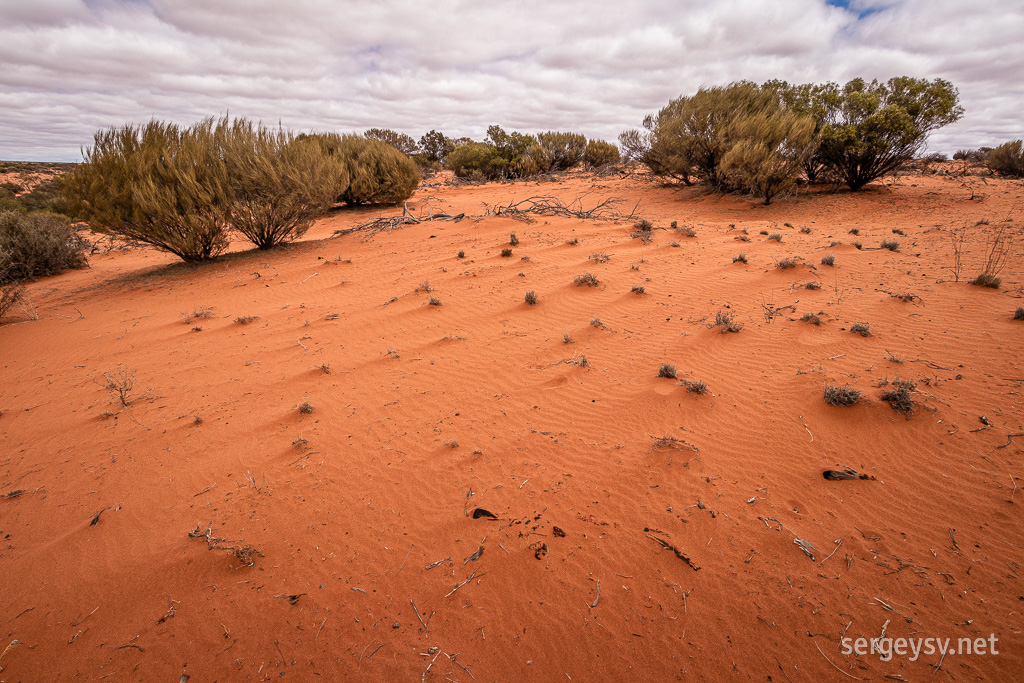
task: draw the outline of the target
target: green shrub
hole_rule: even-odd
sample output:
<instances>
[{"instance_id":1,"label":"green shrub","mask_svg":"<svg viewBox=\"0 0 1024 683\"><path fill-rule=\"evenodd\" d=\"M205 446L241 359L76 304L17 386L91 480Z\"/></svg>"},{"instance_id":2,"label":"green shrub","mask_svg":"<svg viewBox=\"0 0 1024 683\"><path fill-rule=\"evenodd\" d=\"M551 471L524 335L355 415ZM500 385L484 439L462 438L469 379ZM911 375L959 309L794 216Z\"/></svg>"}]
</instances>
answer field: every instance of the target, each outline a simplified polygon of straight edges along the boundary
<instances>
[{"instance_id":1,"label":"green shrub","mask_svg":"<svg viewBox=\"0 0 1024 683\"><path fill-rule=\"evenodd\" d=\"M426 159L433 163L444 163L447 157L456 147L455 141L447 137L442 133L436 130L432 130L420 137L419 144L421 154L425 155Z\"/></svg>"},{"instance_id":2,"label":"green shrub","mask_svg":"<svg viewBox=\"0 0 1024 683\"><path fill-rule=\"evenodd\" d=\"M38 184L29 191L17 197L19 204L27 211L49 211L55 213L68 214L68 207L62 193L63 174L54 176Z\"/></svg>"},{"instance_id":3,"label":"green shrub","mask_svg":"<svg viewBox=\"0 0 1024 683\"><path fill-rule=\"evenodd\" d=\"M537 135L537 140L540 146L550 160L548 170L553 171L567 170L583 160L587 147L587 138L581 134L565 132L548 132Z\"/></svg>"},{"instance_id":4,"label":"green shrub","mask_svg":"<svg viewBox=\"0 0 1024 683\"><path fill-rule=\"evenodd\" d=\"M176 255L186 261L201 261L215 257L227 247L226 225L231 209L231 197L226 163L222 157L218 142L227 123L209 118L188 128L155 120L140 126L128 125L96 132L93 146L84 150L84 162L66 176L63 185L64 196L74 214L88 221L95 232L115 235L134 243L147 244Z\"/></svg>"},{"instance_id":5,"label":"green shrub","mask_svg":"<svg viewBox=\"0 0 1024 683\"><path fill-rule=\"evenodd\" d=\"M475 142L471 142L457 147L448 154L445 163L448 168L453 171L454 175L461 178L468 178L477 175L491 180L508 176L508 164L493 146Z\"/></svg>"},{"instance_id":6,"label":"green shrub","mask_svg":"<svg viewBox=\"0 0 1024 683\"><path fill-rule=\"evenodd\" d=\"M992 150L989 155L988 164L990 169L1003 175L1020 177L1024 175L1024 141L1019 139L1002 144Z\"/></svg>"},{"instance_id":7,"label":"green shrub","mask_svg":"<svg viewBox=\"0 0 1024 683\"><path fill-rule=\"evenodd\" d=\"M418 186L420 178L419 170L412 159L387 143L358 136L347 135L341 137L337 145L337 154L348 169L348 186L340 193L338 200L351 206L364 203L383 204L396 204L409 198Z\"/></svg>"},{"instance_id":8,"label":"green shrub","mask_svg":"<svg viewBox=\"0 0 1024 683\"><path fill-rule=\"evenodd\" d=\"M818 156L835 176L855 191L875 179L892 172L902 164L914 158L924 147L930 132L961 119L963 113L957 89L947 81L894 77L883 84L876 81L868 83L858 77L841 88L836 84L823 85L811 103L820 116L821 134Z\"/></svg>"},{"instance_id":9,"label":"green shrub","mask_svg":"<svg viewBox=\"0 0 1024 683\"><path fill-rule=\"evenodd\" d=\"M592 140L587 143L583 158L585 164L593 168L618 163L620 160L620 153L616 146L603 140Z\"/></svg>"},{"instance_id":10,"label":"green shrub","mask_svg":"<svg viewBox=\"0 0 1024 683\"><path fill-rule=\"evenodd\" d=\"M7 211L0 213L0 286L30 278L56 274L68 269L84 267L87 263L83 253L87 245L72 231L68 218L56 214L45 212L27 213Z\"/></svg>"},{"instance_id":11,"label":"green shrub","mask_svg":"<svg viewBox=\"0 0 1024 683\"><path fill-rule=\"evenodd\" d=\"M370 128L364 132L364 138L378 140L393 147L402 153L409 156L416 154L420 151L419 147L414 139L407 134L398 132L390 129Z\"/></svg>"},{"instance_id":12,"label":"green shrub","mask_svg":"<svg viewBox=\"0 0 1024 683\"><path fill-rule=\"evenodd\" d=\"M540 145L535 137L517 132L507 133L499 126L493 125L488 128L486 142L494 148L507 165L507 176L514 178L522 178L538 174L547 171L551 166L552 160L545 149Z\"/></svg>"},{"instance_id":13,"label":"green shrub","mask_svg":"<svg viewBox=\"0 0 1024 683\"><path fill-rule=\"evenodd\" d=\"M333 203L339 188L349 185L347 165L310 139L296 139L289 133L280 129L272 130L244 119L236 119L225 133L224 144L231 199L230 225L262 250L299 237L306 232L315 219L327 211Z\"/></svg>"}]
</instances>

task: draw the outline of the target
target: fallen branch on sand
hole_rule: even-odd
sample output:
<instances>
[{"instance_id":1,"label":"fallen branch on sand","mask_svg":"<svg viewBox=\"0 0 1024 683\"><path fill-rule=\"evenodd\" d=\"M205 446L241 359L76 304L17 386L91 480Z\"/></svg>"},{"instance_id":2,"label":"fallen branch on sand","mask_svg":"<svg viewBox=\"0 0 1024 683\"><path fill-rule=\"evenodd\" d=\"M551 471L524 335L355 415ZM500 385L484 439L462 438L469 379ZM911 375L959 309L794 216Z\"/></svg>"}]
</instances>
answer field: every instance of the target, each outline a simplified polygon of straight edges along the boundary
<instances>
[{"instance_id":1,"label":"fallen branch on sand","mask_svg":"<svg viewBox=\"0 0 1024 683\"><path fill-rule=\"evenodd\" d=\"M487 206L486 215L507 217L532 223L529 214L552 217L569 217L592 220L629 220L633 218L639 202L629 214L624 214L615 207L626 200L615 198L605 199L589 209L584 209L581 201L582 197L577 198L567 205L559 198L548 196L534 196L515 202L511 202L506 206Z\"/></svg>"},{"instance_id":2,"label":"fallen branch on sand","mask_svg":"<svg viewBox=\"0 0 1024 683\"><path fill-rule=\"evenodd\" d=\"M368 231L364 239L369 239L378 232L385 231L390 232L405 225L418 224L433 221L460 221L466 217L464 213L454 215L443 213L435 214L429 204L426 205L429 212L425 217L416 217L409 211L407 201L403 206L403 212L400 216L386 217L379 217L359 224L354 227L335 231L334 236L346 235L355 232Z\"/></svg>"}]
</instances>

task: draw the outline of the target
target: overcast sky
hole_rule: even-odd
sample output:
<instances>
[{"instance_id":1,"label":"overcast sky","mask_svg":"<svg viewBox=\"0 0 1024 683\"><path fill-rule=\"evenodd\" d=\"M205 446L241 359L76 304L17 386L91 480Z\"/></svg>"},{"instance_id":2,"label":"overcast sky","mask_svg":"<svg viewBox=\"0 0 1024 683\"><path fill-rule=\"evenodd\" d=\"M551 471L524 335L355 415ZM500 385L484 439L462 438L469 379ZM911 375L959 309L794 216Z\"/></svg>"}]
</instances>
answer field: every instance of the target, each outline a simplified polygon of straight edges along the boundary
<instances>
[{"instance_id":1,"label":"overcast sky","mask_svg":"<svg viewBox=\"0 0 1024 683\"><path fill-rule=\"evenodd\" d=\"M433 127L451 136L483 137L490 123L525 132L567 130L611 140L678 95L740 79L802 82L907 76L947 79L958 87L966 114L960 122L932 134L930 149L950 153L961 147L989 146L1024 136L1024 2L1017 0L593 0L582 2L537 0L0 0L0 160L78 161L97 129L155 118L189 124L209 115L244 116L302 131L360 132L371 126L397 129L418 138Z\"/></svg>"}]
</instances>

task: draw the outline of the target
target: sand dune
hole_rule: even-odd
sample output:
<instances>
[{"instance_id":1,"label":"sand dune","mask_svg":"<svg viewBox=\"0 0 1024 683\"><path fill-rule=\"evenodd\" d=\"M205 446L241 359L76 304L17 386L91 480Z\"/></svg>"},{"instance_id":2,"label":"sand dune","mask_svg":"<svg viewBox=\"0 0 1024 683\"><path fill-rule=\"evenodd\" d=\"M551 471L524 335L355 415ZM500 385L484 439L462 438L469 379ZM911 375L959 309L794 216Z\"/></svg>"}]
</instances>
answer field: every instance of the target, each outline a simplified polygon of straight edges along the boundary
<instances>
[{"instance_id":1,"label":"sand dune","mask_svg":"<svg viewBox=\"0 0 1024 683\"><path fill-rule=\"evenodd\" d=\"M1022 482L1022 431L1022 322L1011 319L1022 298L1020 245L1013 249L999 290L968 286L984 257L986 231L1001 224L1020 226L1021 182L918 175L856 193L807 192L763 208L744 198L657 186L642 179L573 175L557 182L422 187L408 205L415 212L467 213L461 222L428 222L374 235L331 235L395 208L341 211L319 222L302 242L266 253L237 249L216 263L198 268L146 248L93 254L89 268L30 284L38 321L19 312L0 328L0 610L3 680L315 680L503 680L884 679L1010 679L1024 668ZM587 207L612 197L654 225L650 244L631 236L634 220L484 217L485 209L533 196L552 196ZM841 637L892 637L998 638L998 656L946 656L899 657L847 656ZM896 377L916 382L915 409L907 419L878 398ZM821 397L825 383L855 386L865 398L853 407L828 406ZM950 228L970 226L961 282L953 282ZM135 377L126 408L104 385L119 366ZM872 478L829 482L821 473L845 465ZM743 330L724 334L710 325L719 311L730 312ZM678 380L657 377L662 363L675 365ZM597 287L573 285L586 272L598 278ZM870 337L849 331L858 322L870 323ZM878 248L884 238L900 241L896 252Z\"/></svg>"}]
</instances>

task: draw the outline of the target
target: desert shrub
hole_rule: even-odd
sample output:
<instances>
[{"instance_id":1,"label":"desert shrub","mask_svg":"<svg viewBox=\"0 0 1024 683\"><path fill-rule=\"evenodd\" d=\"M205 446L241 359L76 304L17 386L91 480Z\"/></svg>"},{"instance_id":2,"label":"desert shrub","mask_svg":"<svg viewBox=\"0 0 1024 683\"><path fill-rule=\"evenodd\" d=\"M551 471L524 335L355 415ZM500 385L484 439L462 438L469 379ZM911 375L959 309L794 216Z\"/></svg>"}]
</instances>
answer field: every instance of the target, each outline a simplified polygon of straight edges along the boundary
<instances>
[{"instance_id":1,"label":"desert shrub","mask_svg":"<svg viewBox=\"0 0 1024 683\"><path fill-rule=\"evenodd\" d=\"M1019 177L1024 175L1024 141L1020 139L1004 143L993 149L989 154L988 163L990 169L1003 175Z\"/></svg>"},{"instance_id":2,"label":"desert shrub","mask_svg":"<svg viewBox=\"0 0 1024 683\"><path fill-rule=\"evenodd\" d=\"M952 158L955 160L969 161L974 162L987 162L989 158L992 148L983 147L979 149L958 149L954 154Z\"/></svg>"},{"instance_id":3,"label":"desert shrub","mask_svg":"<svg viewBox=\"0 0 1024 683\"><path fill-rule=\"evenodd\" d=\"M748 262L745 253L741 253L733 257L732 261L733 263L740 262L745 264Z\"/></svg>"},{"instance_id":4,"label":"desert shrub","mask_svg":"<svg viewBox=\"0 0 1024 683\"><path fill-rule=\"evenodd\" d=\"M733 312L720 310L716 314L715 321L711 327L718 326L721 333L731 332L734 333L738 332L745 326L741 323L736 323L733 318Z\"/></svg>"},{"instance_id":5,"label":"desert shrub","mask_svg":"<svg viewBox=\"0 0 1024 683\"><path fill-rule=\"evenodd\" d=\"M969 284L989 288L998 289L1001 285L1001 278L991 273L983 272L976 276L973 280L969 281Z\"/></svg>"},{"instance_id":6,"label":"desert shrub","mask_svg":"<svg viewBox=\"0 0 1024 683\"><path fill-rule=\"evenodd\" d=\"M675 228L681 235L688 237L696 237L696 230L691 226L683 226Z\"/></svg>"},{"instance_id":7,"label":"desert shrub","mask_svg":"<svg viewBox=\"0 0 1024 683\"><path fill-rule=\"evenodd\" d=\"M767 241L775 241L781 243L782 239L782 233L772 233L767 237Z\"/></svg>"},{"instance_id":8,"label":"desert shrub","mask_svg":"<svg viewBox=\"0 0 1024 683\"><path fill-rule=\"evenodd\" d=\"M536 293L532 289L525 294L524 299L526 303L532 306L537 304L538 300Z\"/></svg>"},{"instance_id":9,"label":"desert shrub","mask_svg":"<svg viewBox=\"0 0 1024 683\"><path fill-rule=\"evenodd\" d=\"M63 214L68 214L68 206L62 192L63 175L56 175L38 184L29 191L17 197L17 201L25 211L46 211Z\"/></svg>"},{"instance_id":10,"label":"desert shrub","mask_svg":"<svg viewBox=\"0 0 1024 683\"><path fill-rule=\"evenodd\" d=\"M631 293L638 294L636 295L641 295L645 294L645 287L642 285L633 285L631 288Z\"/></svg>"},{"instance_id":11,"label":"desert shrub","mask_svg":"<svg viewBox=\"0 0 1024 683\"><path fill-rule=\"evenodd\" d=\"M477 174L486 179L495 179L505 177L508 172L508 164L494 147L479 142L470 142L457 147L447 155L445 164L457 177L464 178L472 177Z\"/></svg>"},{"instance_id":12,"label":"desert shrub","mask_svg":"<svg viewBox=\"0 0 1024 683\"><path fill-rule=\"evenodd\" d=\"M819 282L814 281L810 281L804 284L804 288L808 290L818 290L822 288Z\"/></svg>"},{"instance_id":13,"label":"desert shrub","mask_svg":"<svg viewBox=\"0 0 1024 683\"><path fill-rule=\"evenodd\" d=\"M140 126L128 125L96 132L93 146L84 150L84 162L64 177L63 191L72 212L87 221L96 232L115 235L133 243L147 244L176 255L186 261L202 261L218 256L227 246L226 226L231 209L231 196L226 164L218 142L226 126L225 120L216 123L209 118L188 128L155 120Z\"/></svg>"},{"instance_id":14,"label":"desert shrub","mask_svg":"<svg viewBox=\"0 0 1024 683\"><path fill-rule=\"evenodd\" d=\"M854 324L850 327L850 331L863 337L871 336L870 325L871 324L863 322L859 322Z\"/></svg>"},{"instance_id":15,"label":"desert shrub","mask_svg":"<svg viewBox=\"0 0 1024 683\"><path fill-rule=\"evenodd\" d=\"M846 386L839 387L829 384L825 384L823 393L824 401L830 405L847 407L854 405L861 399L862 391Z\"/></svg>"},{"instance_id":16,"label":"desert shrub","mask_svg":"<svg viewBox=\"0 0 1024 683\"><path fill-rule=\"evenodd\" d=\"M903 235L907 234L902 229L898 228L892 228L891 231L894 234Z\"/></svg>"},{"instance_id":17,"label":"desert shrub","mask_svg":"<svg viewBox=\"0 0 1024 683\"><path fill-rule=\"evenodd\" d=\"M368 139L375 139L390 145L403 154L410 156L417 154L420 150L415 140L407 134L398 132L390 129L370 128L364 132L363 136Z\"/></svg>"},{"instance_id":18,"label":"desert shrub","mask_svg":"<svg viewBox=\"0 0 1024 683\"><path fill-rule=\"evenodd\" d=\"M23 192L25 188L19 184L8 181L0 182L0 199L5 198L12 198Z\"/></svg>"},{"instance_id":19,"label":"desert shrub","mask_svg":"<svg viewBox=\"0 0 1024 683\"><path fill-rule=\"evenodd\" d=\"M826 84L812 97L810 104L821 118L820 145L816 154L831 172L855 192L871 181L894 171L902 164L914 158L924 147L930 132L961 119L963 113L957 89L948 81L895 77L882 84L876 80L869 83L859 78L850 81L840 88L837 84Z\"/></svg>"},{"instance_id":20,"label":"desert shrub","mask_svg":"<svg viewBox=\"0 0 1024 683\"><path fill-rule=\"evenodd\" d=\"M71 228L67 217L47 212L26 213L11 211L0 212L0 286L29 278L56 274L68 269L85 267L86 259L83 253L87 245Z\"/></svg>"},{"instance_id":21,"label":"desert shrub","mask_svg":"<svg viewBox=\"0 0 1024 683\"><path fill-rule=\"evenodd\" d=\"M592 287L598 287L599 281L592 273L588 273L581 275L577 275L574 279L574 284L579 287L584 285Z\"/></svg>"},{"instance_id":22,"label":"desert shrub","mask_svg":"<svg viewBox=\"0 0 1024 683\"><path fill-rule=\"evenodd\" d=\"M16 305L24 299L26 287L20 283L12 283L5 285L0 285L0 320Z\"/></svg>"},{"instance_id":23,"label":"desert shrub","mask_svg":"<svg viewBox=\"0 0 1024 683\"><path fill-rule=\"evenodd\" d=\"M348 183L336 199L349 205L369 203L382 204L396 204L410 197L417 188L420 178L419 171L414 161L391 145L376 139L350 135L340 136L332 135L327 148L343 162L348 172Z\"/></svg>"},{"instance_id":24,"label":"desert shrub","mask_svg":"<svg viewBox=\"0 0 1024 683\"><path fill-rule=\"evenodd\" d=\"M891 388L883 392L880 397L883 400L888 402L893 410L908 416L913 412L914 405L913 394L916 388L916 383L908 380L901 380L897 378L891 383Z\"/></svg>"},{"instance_id":25,"label":"desert shrub","mask_svg":"<svg viewBox=\"0 0 1024 683\"><path fill-rule=\"evenodd\" d=\"M900 241L893 239L886 239L881 242L880 247L882 249L886 249L895 252L899 251Z\"/></svg>"},{"instance_id":26,"label":"desert shrub","mask_svg":"<svg viewBox=\"0 0 1024 683\"><path fill-rule=\"evenodd\" d=\"M862 250L863 246L861 242L857 241L853 241L855 242L851 242L851 245L855 247L858 250Z\"/></svg>"},{"instance_id":27,"label":"desert shrub","mask_svg":"<svg viewBox=\"0 0 1024 683\"><path fill-rule=\"evenodd\" d=\"M223 157L226 165L231 196L230 226L263 250L302 236L317 218L331 208L340 188L349 185L349 167L313 140L295 138L292 134L281 129L271 129L244 119L236 119L225 132Z\"/></svg>"},{"instance_id":28,"label":"desert shrub","mask_svg":"<svg viewBox=\"0 0 1024 683\"><path fill-rule=\"evenodd\" d=\"M657 377L661 378L665 378L676 379L677 373L675 366L665 363L667 364L662 364L659 368Z\"/></svg>"},{"instance_id":29,"label":"desert shrub","mask_svg":"<svg viewBox=\"0 0 1024 683\"><path fill-rule=\"evenodd\" d=\"M310 414L314 411L314 407L311 403L307 402L302 402L298 407L298 411L303 414Z\"/></svg>"},{"instance_id":30,"label":"desert shrub","mask_svg":"<svg viewBox=\"0 0 1024 683\"><path fill-rule=\"evenodd\" d=\"M1013 316L1013 320L1024 320L1024 306L1019 306L1016 310Z\"/></svg>"},{"instance_id":31,"label":"desert shrub","mask_svg":"<svg viewBox=\"0 0 1024 683\"><path fill-rule=\"evenodd\" d=\"M605 141L592 139L587 142L583 158L584 163L593 168L618 163L620 160L620 153L618 149L615 145Z\"/></svg>"},{"instance_id":32,"label":"desert shrub","mask_svg":"<svg viewBox=\"0 0 1024 683\"><path fill-rule=\"evenodd\" d=\"M708 386L704 381L700 380L686 382L686 391L699 395L704 395L708 393Z\"/></svg>"},{"instance_id":33,"label":"desert shrub","mask_svg":"<svg viewBox=\"0 0 1024 683\"><path fill-rule=\"evenodd\" d=\"M465 251L463 250L459 250L459 251L457 254L457 258L461 259L464 258L465 258Z\"/></svg>"},{"instance_id":34,"label":"desert shrub","mask_svg":"<svg viewBox=\"0 0 1024 683\"><path fill-rule=\"evenodd\" d=\"M810 227L804 227L800 228L800 233L805 234L811 234L812 230Z\"/></svg>"},{"instance_id":35,"label":"desert shrub","mask_svg":"<svg viewBox=\"0 0 1024 683\"><path fill-rule=\"evenodd\" d=\"M644 219L634 223L634 229L631 233L630 237L634 239L639 238L644 244L651 242L653 238L653 226L651 222L645 219Z\"/></svg>"},{"instance_id":36,"label":"desert shrub","mask_svg":"<svg viewBox=\"0 0 1024 683\"><path fill-rule=\"evenodd\" d=\"M853 228L848 231L848 234L853 234L851 235L859 236L860 232L860 228Z\"/></svg>"},{"instance_id":37,"label":"desert shrub","mask_svg":"<svg viewBox=\"0 0 1024 683\"><path fill-rule=\"evenodd\" d=\"M819 315L809 312L804 314L801 318L802 321L816 326L820 326L822 321Z\"/></svg>"},{"instance_id":38,"label":"desert shrub","mask_svg":"<svg viewBox=\"0 0 1024 683\"><path fill-rule=\"evenodd\" d=\"M509 242L512 247L516 246L519 244L519 240L514 231L510 235L510 242Z\"/></svg>"},{"instance_id":39,"label":"desert shrub","mask_svg":"<svg viewBox=\"0 0 1024 683\"><path fill-rule=\"evenodd\" d=\"M813 152L814 121L811 116L789 109L775 87L740 82L721 87L701 88L693 96L682 96L671 101L655 115L647 116L643 125L647 132L628 131L620 135L620 144L648 166L655 175L675 178L689 185L692 175L724 190L745 190L765 198L766 203L794 182L807 157Z\"/></svg>"},{"instance_id":40,"label":"desert shrub","mask_svg":"<svg viewBox=\"0 0 1024 683\"><path fill-rule=\"evenodd\" d=\"M776 262L775 267L779 269L787 269L795 267L797 264L793 258L788 257L780 261Z\"/></svg>"},{"instance_id":41,"label":"desert shrub","mask_svg":"<svg viewBox=\"0 0 1024 683\"><path fill-rule=\"evenodd\" d=\"M235 322L243 325L247 325L257 320L258 320L259 316L253 315L246 315L242 316L235 317Z\"/></svg>"},{"instance_id":42,"label":"desert shrub","mask_svg":"<svg viewBox=\"0 0 1024 683\"><path fill-rule=\"evenodd\" d=\"M587 138L579 133L561 132L547 132L536 135L537 141L550 160L548 168L543 170L557 171L566 170L574 166L583 160L587 147Z\"/></svg>"},{"instance_id":43,"label":"desert shrub","mask_svg":"<svg viewBox=\"0 0 1024 683\"><path fill-rule=\"evenodd\" d=\"M439 297L431 296L429 299L428 304L431 306L441 306L442 302Z\"/></svg>"},{"instance_id":44,"label":"desert shrub","mask_svg":"<svg viewBox=\"0 0 1024 683\"><path fill-rule=\"evenodd\" d=\"M501 252L501 256L507 258L512 257L513 253L512 249L508 248L504 248Z\"/></svg>"}]
</instances>

